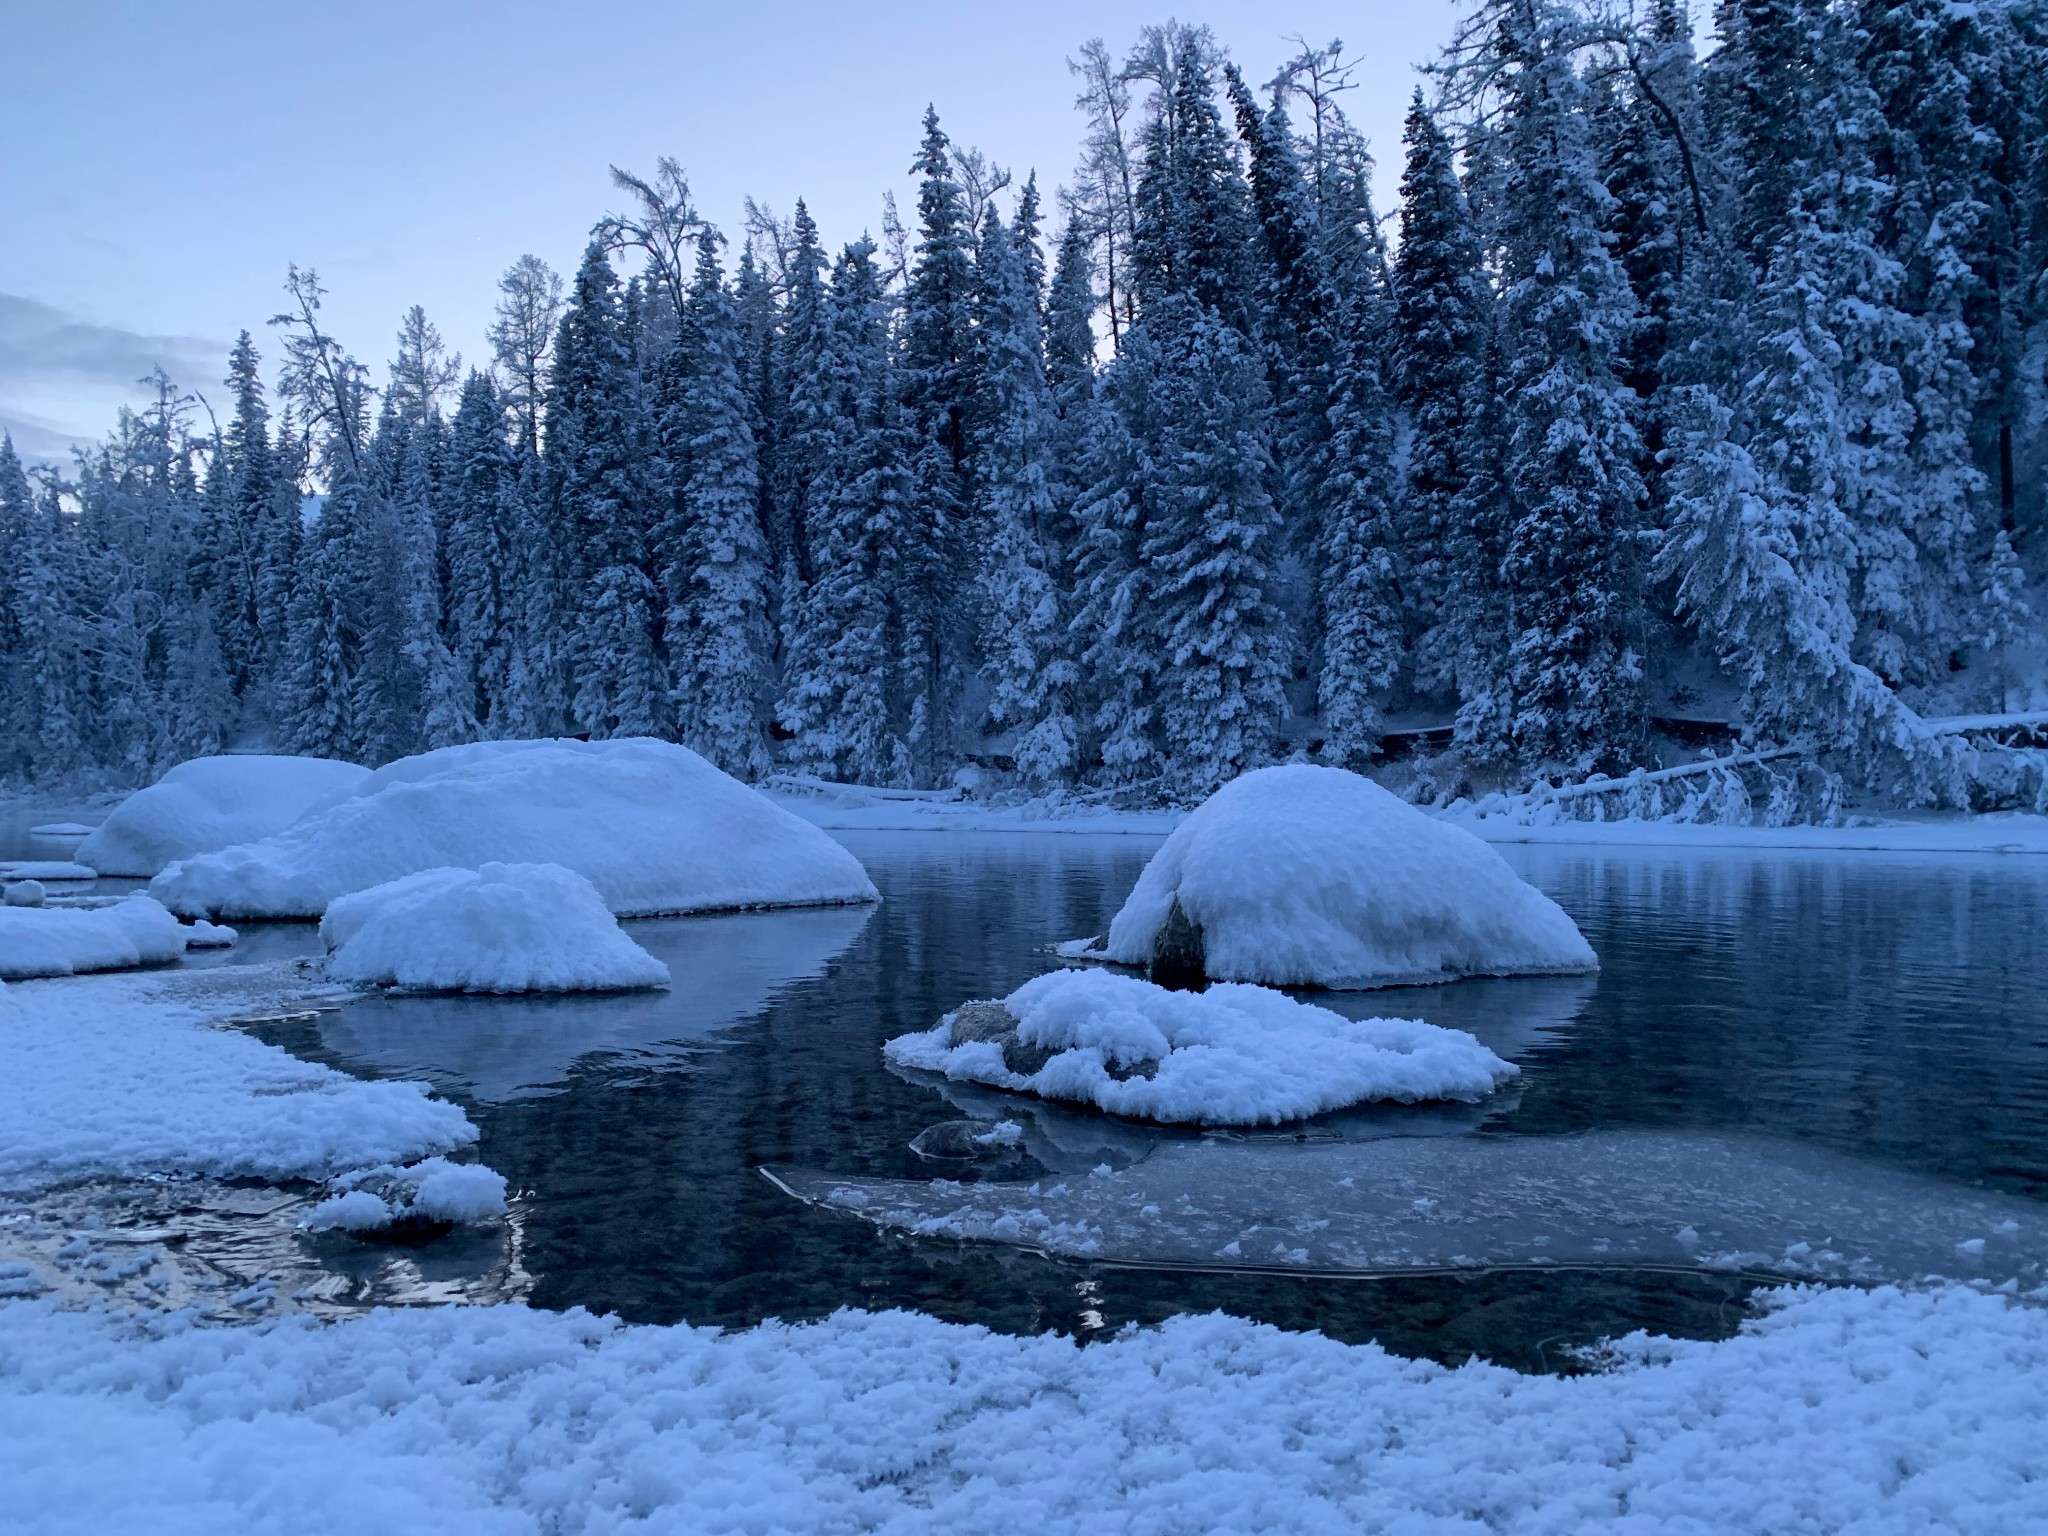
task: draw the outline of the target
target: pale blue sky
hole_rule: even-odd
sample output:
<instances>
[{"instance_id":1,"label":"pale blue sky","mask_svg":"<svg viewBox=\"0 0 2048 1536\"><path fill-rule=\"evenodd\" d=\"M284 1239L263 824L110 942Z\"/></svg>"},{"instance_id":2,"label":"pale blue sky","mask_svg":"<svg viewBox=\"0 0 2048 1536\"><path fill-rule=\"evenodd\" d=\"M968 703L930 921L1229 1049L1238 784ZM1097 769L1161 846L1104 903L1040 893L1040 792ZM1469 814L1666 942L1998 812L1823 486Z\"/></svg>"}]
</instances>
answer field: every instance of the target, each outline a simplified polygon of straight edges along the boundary
<instances>
[{"instance_id":1,"label":"pale blue sky","mask_svg":"<svg viewBox=\"0 0 2048 1536\"><path fill-rule=\"evenodd\" d=\"M454 347L480 361L497 275L524 250L571 269L595 219L615 204L607 164L649 171L662 153L683 162L704 213L732 233L748 193L784 212L803 195L832 244L877 227L885 188L912 211L907 169L928 99L951 135L1021 174L1035 165L1047 192L1071 174L1081 129L1065 59L1093 35L1121 54L1145 23L1177 16L1210 25L1255 81L1267 78L1300 34L1318 43L1340 36L1360 65L1348 108L1379 154L1383 210L1398 178L1400 124L1416 75L1456 22L1451 0L1221 0L1176 6L1068 0L1023 5L582 3L350 0L318 6L226 0L0 0L7 86L0 94L0 412L25 450L64 434L98 435L151 361L216 397L224 347L245 326L274 354L266 329L288 261L316 267L328 286L331 328L380 373L403 308L420 302Z\"/></svg>"}]
</instances>

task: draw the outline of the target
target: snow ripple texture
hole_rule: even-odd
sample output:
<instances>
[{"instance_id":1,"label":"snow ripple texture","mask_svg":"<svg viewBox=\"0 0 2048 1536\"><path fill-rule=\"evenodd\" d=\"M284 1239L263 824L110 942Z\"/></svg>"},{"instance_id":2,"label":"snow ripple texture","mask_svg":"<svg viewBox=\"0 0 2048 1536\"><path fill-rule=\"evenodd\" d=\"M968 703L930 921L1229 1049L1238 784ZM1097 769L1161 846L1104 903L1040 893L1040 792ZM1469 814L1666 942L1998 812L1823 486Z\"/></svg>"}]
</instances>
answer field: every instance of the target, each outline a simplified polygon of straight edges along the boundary
<instances>
[{"instance_id":1,"label":"snow ripple texture","mask_svg":"<svg viewBox=\"0 0 2048 1536\"><path fill-rule=\"evenodd\" d=\"M473 869L489 863L558 863L590 879L613 912L622 916L869 901L878 895L856 859L828 836L682 747L647 738L609 741L501 741L446 748L390 764L276 836L173 864L155 879L150 890L175 911L198 915L318 919L336 898L440 866Z\"/></svg>"},{"instance_id":2,"label":"snow ripple texture","mask_svg":"<svg viewBox=\"0 0 2048 1536\"><path fill-rule=\"evenodd\" d=\"M369 770L353 763L317 758L261 755L230 755L189 760L169 770L156 783L127 798L77 847L76 858L106 876L153 877L173 861L270 836L284 830L316 803L353 789L369 776Z\"/></svg>"},{"instance_id":3,"label":"snow ripple texture","mask_svg":"<svg viewBox=\"0 0 2048 1536\"><path fill-rule=\"evenodd\" d=\"M1216 1315L1183 1318L1083 1348L1055 1335L1018 1339L904 1313L839 1313L818 1323L734 1332L650 1327L514 1307L401 1310L325 1327L295 1318L252 1328L210 1329L18 1302L0 1308L0 1471L13 1528L37 1536L108 1531L557 1532L580 1536L629 1531L974 1533L1476 1531L1517 1533L2018 1532L2048 1525L2048 1312L1963 1288L1911 1291L1788 1292L1732 1341L1701 1343L1632 1336L1611 1348L1608 1371L1571 1378L1527 1376L1476 1361L1456 1370Z\"/></svg>"},{"instance_id":4,"label":"snow ripple texture","mask_svg":"<svg viewBox=\"0 0 2048 1536\"><path fill-rule=\"evenodd\" d=\"M113 977L21 983L0 996L0 1184L31 1188L87 1173L201 1173L222 1177L321 1178L369 1164L401 1163L471 1144L478 1132L456 1105L431 1098L417 1082L359 1081L231 1030L208 1029L202 1008L164 1000L151 979Z\"/></svg>"},{"instance_id":5,"label":"snow ripple texture","mask_svg":"<svg viewBox=\"0 0 2048 1536\"><path fill-rule=\"evenodd\" d=\"M478 993L509 993L639 989L668 985L670 970L625 934L594 886L580 874L557 865L487 863L479 870L434 868L335 900L322 922L321 937L331 948L327 973L336 980L413 989Z\"/></svg>"},{"instance_id":6,"label":"snow ripple texture","mask_svg":"<svg viewBox=\"0 0 2048 1536\"><path fill-rule=\"evenodd\" d=\"M1226 984L1198 993L1171 990L1102 970L1062 970L1033 979L1004 1000L1022 1044L1053 1054L1028 1076L1010 1069L1000 1043L989 1040L954 1041L953 1014L933 1030L900 1036L885 1044L885 1057L897 1065L1006 1089L1095 1105L1114 1114L1172 1123L1249 1125L1281 1123L1371 1100L1406 1102L1481 1098L1518 1070L1466 1032L1406 1019L1351 1020L1263 987Z\"/></svg>"},{"instance_id":7,"label":"snow ripple texture","mask_svg":"<svg viewBox=\"0 0 2048 1536\"><path fill-rule=\"evenodd\" d=\"M1519 878L1496 852L1470 832L1427 815L1361 776L1339 769L1289 764L1245 774L1217 791L1169 836L1112 922L1102 957L1125 964L1146 965L1175 900L1203 934L1206 974L1220 980L1351 989L1448 981L1463 976L1586 972L1597 969L1597 958L1569 916L1556 903Z\"/></svg>"}]
</instances>

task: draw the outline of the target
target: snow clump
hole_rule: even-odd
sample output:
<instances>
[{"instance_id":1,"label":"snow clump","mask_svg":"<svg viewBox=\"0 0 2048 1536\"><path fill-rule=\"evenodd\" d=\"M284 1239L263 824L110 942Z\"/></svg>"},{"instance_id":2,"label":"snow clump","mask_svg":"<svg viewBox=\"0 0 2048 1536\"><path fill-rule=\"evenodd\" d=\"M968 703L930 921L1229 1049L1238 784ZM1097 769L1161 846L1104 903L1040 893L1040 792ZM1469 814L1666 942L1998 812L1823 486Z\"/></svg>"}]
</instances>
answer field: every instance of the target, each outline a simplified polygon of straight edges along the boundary
<instances>
[{"instance_id":1,"label":"snow clump","mask_svg":"<svg viewBox=\"0 0 2048 1536\"><path fill-rule=\"evenodd\" d=\"M488 1220L506 1213L506 1179L483 1165L454 1163L438 1156L407 1166L383 1165L342 1175L329 1183L331 1194L304 1217L299 1225L310 1231L371 1231L388 1229L396 1224L458 1223Z\"/></svg>"},{"instance_id":2,"label":"snow clump","mask_svg":"<svg viewBox=\"0 0 2048 1536\"><path fill-rule=\"evenodd\" d=\"M234 942L234 931L208 924L185 926L157 901L139 892L106 907L84 908L18 905L11 901L0 908L0 978L53 977L174 962L182 957L188 945L215 946Z\"/></svg>"},{"instance_id":3,"label":"snow clump","mask_svg":"<svg viewBox=\"0 0 2048 1536\"><path fill-rule=\"evenodd\" d=\"M177 765L151 786L127 798L76 848L77 860L106 876L152 877L177 860L270 836L290 826L311 806L354 788L369 776L369 770L355 764L319 758L255 755L202 757Z\"/></svg>"},{"instance_id":4,"label":"snow clump","mask_svg":"<svg viewBox=\"0 0 2048 1536\"><path fill-rule=\"evenodd\" d=\"M1091 1104L1115 1114L1164 1122L1222 1125L1277 1124L1371 1100L1405 1102L1483 1097L1518 1070L1468 1033L1403 1018L1354 1021L1256 985L1224 984L1200 993L1177 991L1102 970L1069 970L1034 978L1001 1002L966 1004L932 1030L900 1036L884 1044L885 1057L898 1066L940 1073L952 1079Z\"/></svg>"},{"instance_id":5,"label":"snow clump","mask_svg":"<svg viewBox=\"0 0 2048 1536\"><path fill-rule=\"evenodd\" d=\"M871 901L878 895L857 860L827 835L680 746L645 738L586 742L563 740L489 742L446 748L392 763L276 836L174 863L155 879L150 891L175 910L192 915L317 919L340 897L426 870L500 863L559 864L588 878L613 913L630 916Z\"/></svg>"},{"instance_id":6,"label":"snow clump","mask_svg":"<svg viewBox=\"0 0 2048 1536\"><path fill-rule=\"evenodd\" d=\"M403 877L335 900L321 924L321 937L331 950L327 973L336 980L421 990L491 993L621 990L666 986L671 978L668 968L626 935L590 880L560 865L487 863L479 870L436 868Z\"/></svg>"},{"instance_id":7,"label":"snow clump","mask_svg":"<svg viewBox=\"0 0 2048 1536\"><path fill-rule=\"evenodd\" d=\"M1289 764L1248 773L1219 789L1166 839L1102 938L1063 945L1062 954L1230 981L1350 989L1445 982L1462 976L1577 973L1597 970L1597 958L1569 916L1557 904L1518 877L1496 851L1471 833L1426 815L1362 776L1341 769Z\"/></svg>"}]
</instances>

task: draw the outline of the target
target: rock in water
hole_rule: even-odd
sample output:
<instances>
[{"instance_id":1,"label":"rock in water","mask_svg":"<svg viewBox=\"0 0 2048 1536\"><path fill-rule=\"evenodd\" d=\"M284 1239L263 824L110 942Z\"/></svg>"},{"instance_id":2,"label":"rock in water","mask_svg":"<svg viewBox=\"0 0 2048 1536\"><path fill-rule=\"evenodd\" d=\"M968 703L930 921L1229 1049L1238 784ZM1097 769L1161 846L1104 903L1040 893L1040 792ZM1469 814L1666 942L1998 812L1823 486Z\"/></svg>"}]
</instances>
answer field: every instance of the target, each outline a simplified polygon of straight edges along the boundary
<instances>
[{"instance_id":1,"label":"rock in water","mask_svg":"<svg viewBox=\"0 0 2048 1536\"><path fill-rule=\"evenodd\" d=\"M1472 975L1568 974L1597 970L1598 960L1570 917L1556 903L1519 878L1495 850L1466 830L1426 815L1360 775L1331 768L1289 764L1247 774L1218 790L1171 835L1149 863L1103 940L1061 946L1065 955L1145 968L1161 984L1188 985L1194 979L1353 989L1441 982Z\"/></svg>"}]
</instances>

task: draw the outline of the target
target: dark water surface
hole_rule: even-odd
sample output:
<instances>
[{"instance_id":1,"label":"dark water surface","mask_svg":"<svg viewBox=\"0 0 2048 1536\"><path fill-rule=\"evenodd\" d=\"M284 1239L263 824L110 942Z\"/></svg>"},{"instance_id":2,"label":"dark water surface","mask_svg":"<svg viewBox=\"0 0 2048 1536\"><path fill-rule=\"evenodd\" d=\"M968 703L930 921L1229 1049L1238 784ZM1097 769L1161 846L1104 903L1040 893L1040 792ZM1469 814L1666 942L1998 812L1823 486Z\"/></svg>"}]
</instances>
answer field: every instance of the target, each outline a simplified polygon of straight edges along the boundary
<instances>
[{"instance_id":1,"label":"dark water surface","mask_svg":"<svg viewBox=\"0 0 2048 1536\"><path fill-rule=\"evenodd\" d=\"M1152 1272L1049 1260L1011 1249L905 1238L792 1200L757 1171L776 1164L879 1180L935 1175L906 1145L925 1127L963 1115L966 1099L889 1072L879 1045L973 997L999 996L1054 964L1045 945L1102 929L1157 844L1151 837L842 833L885 897L879 906L632 923L628 931L673 968L668 994L546 1000L381 997L266 1032L281 1045L366 1075L424 1077L465 1105L483 1132L478 1154L518 1189L524 1259L535 1304L615 1312L636 1321L724 1324L815 1317L841 1306L906 1307L1002 1329L1083 1333L1211 1307L1454 1362L1474 1353L1528 1368L1570 1368L1570 1347L1638 1327L1709 1338L1734 1330L1753 1282L1727 1274L1630 1271L1512 1272L1372 1279ZM1523 1068L1522 1078L1481 1107L1391 1112L1396 1130L1523 1136L1634 1129L1728 1131L1810 1144L1886 1167L2048 1203L2048 860L2019 857L1508 847L1509 862L1574 915L1604 962L1597 978L1470 982L1439 988L1313 996L1343 1012L1405 1014L1472 1030ZM1055 1174L1144 1155L1161 1134L1100 1119ZM235 960L271 958L317 948L307 925L249 925Z\"/></svg>"},{"instance_id":2,"label":"dark water surface","mask_svg":"<svg viewBox=\"0 0 2048 1536\"><path fill-rule=\"evenodd\" d=\"M885 896L878 907L634 923L630 930L675 971L670 994L544 1001L383 997L353 1005L287 1043L360 1072L426 1077L468 1105L483 1134L479 1155L523 1192L524 1257L539 1305L615 1311L632 1320L729 1324L814 1317L843 1305L904 1306L1004 1329L1084 1332L1210 1307L1455 1361L1473 1352L1524 1366L1559 1366L1562 1348L1639 1326L1698 1336L1725 1335L1741 1318L1750 1283L1723 1274L1509 1273L1368 1280L1144 1272L1051 1261L1012 1250L898 1237L795 1203L755 1171L774 1163L884 1179L933 1175L906 1145L923 1128L963 1113L933 1087L904 1080L882 1065L880 1043L973 997L999 996L1052 965L1045 944L1102 929L1157 843L1152 838L845 833ZM1462 1131L1540 1135L1622 1127L1733 1129L1807 1141L1897 1168L2048 1201L2048 863L2021 858L1508 848L1510 862L1576 917L1604 961L1598 978L1482 982L1316 999L1351 1013L1403 1013L1473 1030L1525 1070L1520 1082L1468 1116ZM1078 1158L1142 1156L1146 1133L1103 1121L1105 1151L1078 1147Z\"/></svg>"}]
</instances>

